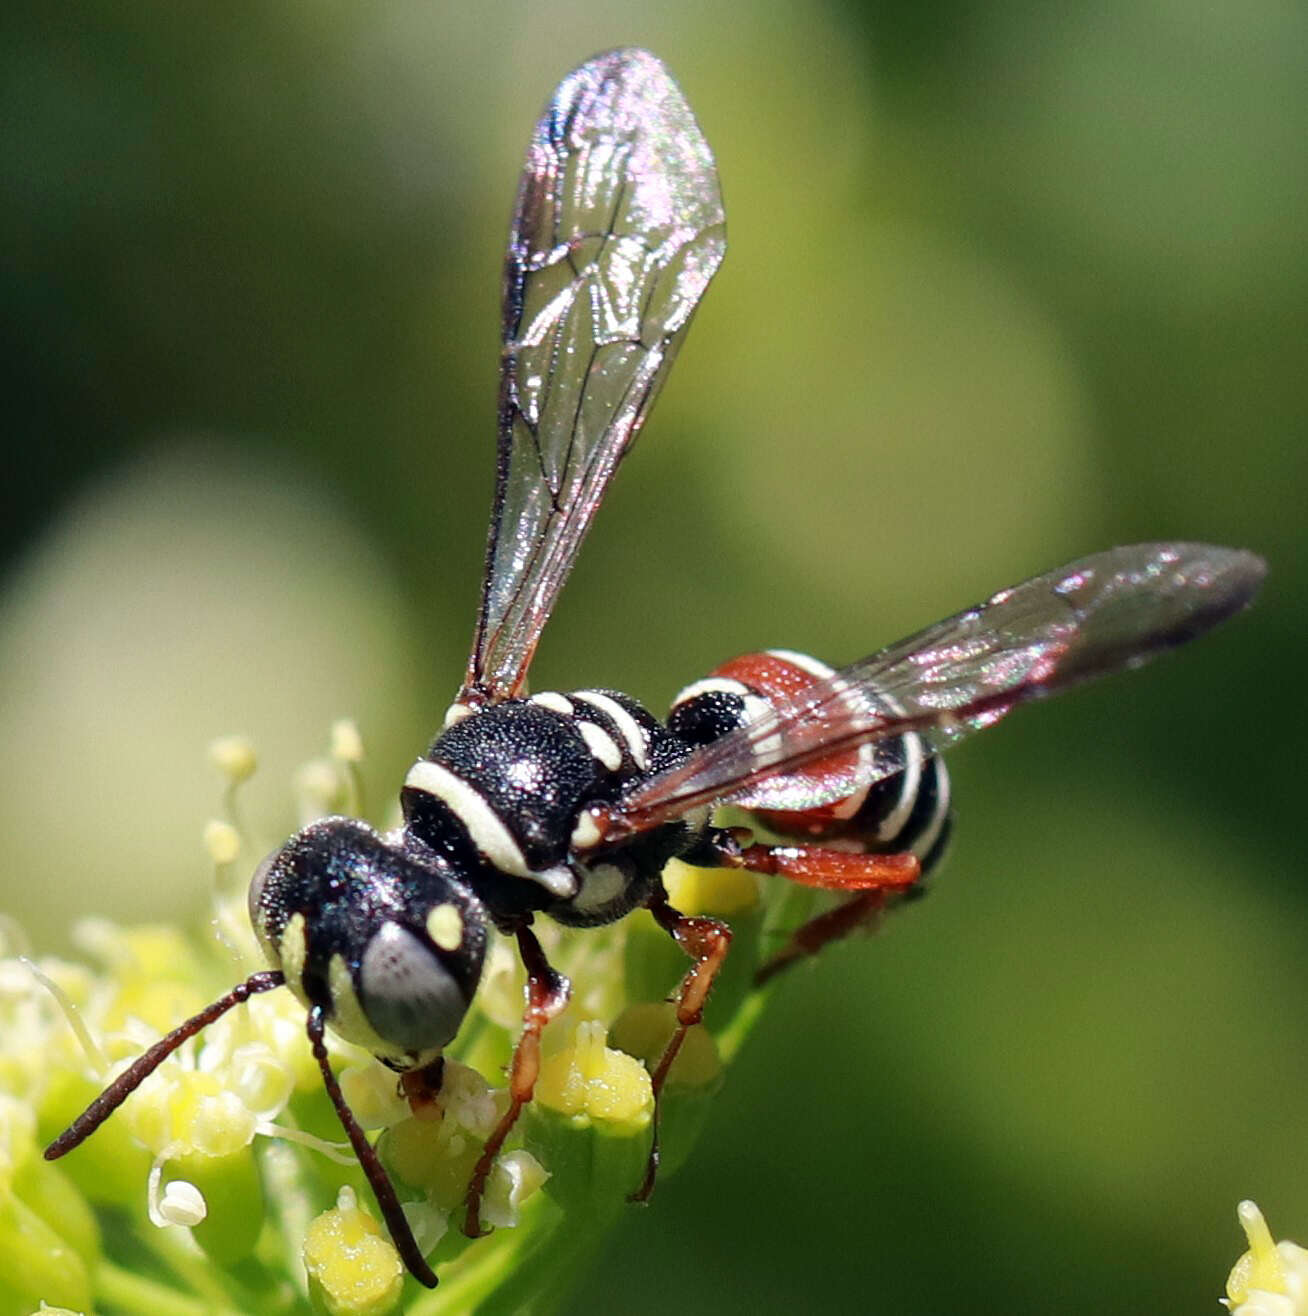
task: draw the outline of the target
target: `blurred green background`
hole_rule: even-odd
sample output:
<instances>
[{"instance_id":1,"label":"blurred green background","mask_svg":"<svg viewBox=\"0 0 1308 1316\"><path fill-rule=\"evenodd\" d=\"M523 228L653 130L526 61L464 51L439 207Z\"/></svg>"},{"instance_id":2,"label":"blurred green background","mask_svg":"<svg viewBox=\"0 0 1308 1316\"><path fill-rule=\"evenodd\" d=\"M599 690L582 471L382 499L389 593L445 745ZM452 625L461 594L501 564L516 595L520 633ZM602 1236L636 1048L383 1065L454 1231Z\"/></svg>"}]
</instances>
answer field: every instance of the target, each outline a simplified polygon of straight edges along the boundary
<instances>
[{"instance_id":1,"label":"blurred green background","mask_svg":"<svg viewBox=\"0 0 1308 1316\"><path fill-rule=\"evenodd\" d=\"M576 1311L1212 1312L1240 1242L1235 1202L1254 1195L1277 1232L1308 1242L1308 1007L1298 680L1305 668L1304 433L1308 410L1308 17L1300 6L1132 0L1113 3L443 4L180 5L12 0L0 18L0 223L6 415L0 658L4 907L54 950L77 914L185 917L203 908L207 873L196 837L218 796L202 752L212 734L245 730L265 752L255 820L272 837L292 824L283 779L350 712L368 736L372 799L386 800L458 684L471 627L491 484L500 256L522 148L539 107L562 73L599 48L647 44L672 66L717 154L729 215L730 251L644 439L603 512L539 656L537 688L617 684L661 708L681 685L735 652L782 644L844 662L1014 580L1112 542L1186 536L1255 547L1272 565L1258 609L1185 655L1015 719L952 756L959 815L954 852L932 898L874 942L844 945L786 983L728 1083L697 1159L626 1222L579 1295Z\"/></svg>"}]
</instances>

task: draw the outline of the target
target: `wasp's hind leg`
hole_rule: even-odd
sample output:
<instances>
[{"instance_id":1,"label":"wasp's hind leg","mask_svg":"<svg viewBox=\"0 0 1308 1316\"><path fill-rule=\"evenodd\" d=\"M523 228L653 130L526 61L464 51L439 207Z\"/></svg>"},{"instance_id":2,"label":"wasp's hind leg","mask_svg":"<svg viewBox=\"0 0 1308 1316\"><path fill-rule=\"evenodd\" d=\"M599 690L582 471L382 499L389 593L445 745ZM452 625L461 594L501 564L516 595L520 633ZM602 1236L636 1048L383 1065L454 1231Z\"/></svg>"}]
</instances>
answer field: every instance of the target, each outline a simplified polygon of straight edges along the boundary
<instances>
[{"instance_id":1,"label":"wasp's hind leg","mask_svg":"<svg viewBox=\"0 0 1308 1316\"><path fill-rule=\"evenodd\" d=\"M861 892L849 900L810 919L792 932L785 943L760 966L754 976L755 986L762 986L783 970L803 959L817 954L829 943L842 939L857 931L874 929L886 907L892 889L883 888Z\"/></svg>"},{"instance_id":2,"label":"wasp's hind leg","mask_svg":"<svg viewBox=\"0 0 1308 1316\"><path fill-rule=\"evenodd\" d=\"M732 932L726 924L716 919L683 915L669 904L661 884L646 906L660 927L667 931L694 962L674 995L676 1023L672 1034L651 1074L654 1105L652 1141L644 1179L628 1201L646 1202L653 1192L660 1159L659 1122L661 1093L668 1073L680 1050L689 1029L700 1023L710 990L730 947Z\"/></svg>"},{"instance_id":3,"label":"wasp's hind leg","mask_svg":"<svg viewBox=\"0 0 1308 1316\"><path fill-rule=\"evenodd\" d=\"M755 985L761 985L789 966L820 951L825 945L876 923L892 895L912 889L923 873L919 857L910 851L888 854L852 852L815 845L750 845L723 846L718 862L723 866L739 868L766 875L778 875L804 886L852 894L848 900L808 920L792 932L786 943L760 966L755 975Z\"/></svg>"},{"instance_id":4,"label":"wasp's hind leg","mask_svg":"<svg viewBox=\"0 0 1308 1316\"><path fill-rule=\"evenodd\" d=\"M515 929L520 954L527 972L526 999L522 1031L514 1050L509 1072L509 1106L490 1136L472 1173L466 1197L465 1234L471 1238L481 1237L480 1206L494 1161L525 1105L531 1101L541 1065L541 1035L546 1024L564 1010L570 997L570 981L551 967L535 934L524 922Z\"/></svg>"}]
</instances>

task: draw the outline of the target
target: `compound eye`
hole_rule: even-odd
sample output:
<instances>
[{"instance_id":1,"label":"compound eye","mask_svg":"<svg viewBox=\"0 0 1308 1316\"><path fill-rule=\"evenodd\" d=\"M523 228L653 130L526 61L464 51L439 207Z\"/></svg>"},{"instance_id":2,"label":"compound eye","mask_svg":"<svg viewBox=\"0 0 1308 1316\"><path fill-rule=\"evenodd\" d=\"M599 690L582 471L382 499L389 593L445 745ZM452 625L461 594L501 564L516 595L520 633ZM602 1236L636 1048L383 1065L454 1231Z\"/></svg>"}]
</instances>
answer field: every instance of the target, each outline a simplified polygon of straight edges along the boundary
<instances>
[{"instance_id":1,"label":"compound eye","mask_svg":"<svg viewBox=\"0 0 1308 1316\"><path fill-rule=\"evenodd\" d=\"M268 880L275 864L283 852L284 846L270 853L260 862L251 879L247 897L247 904L250 921L271 962L276 962L271 933L268 927L268 913L264 901Z\"/></svg>"},{"instance_id":2,"label":"compound eye","mask_svg":"<svg viewBox=\"0 0 1308 1316\"><path fill-rule=\"evenodd\" d=\"M359 965L359 1002L370 1024L383 1040L407 1051L422 1052L443 1046L456 1035L468 1005L468 997L455 975L456 963L446 964L444 956L402 925L388 920L370 938Z\"/></svg>"}]
</instances>

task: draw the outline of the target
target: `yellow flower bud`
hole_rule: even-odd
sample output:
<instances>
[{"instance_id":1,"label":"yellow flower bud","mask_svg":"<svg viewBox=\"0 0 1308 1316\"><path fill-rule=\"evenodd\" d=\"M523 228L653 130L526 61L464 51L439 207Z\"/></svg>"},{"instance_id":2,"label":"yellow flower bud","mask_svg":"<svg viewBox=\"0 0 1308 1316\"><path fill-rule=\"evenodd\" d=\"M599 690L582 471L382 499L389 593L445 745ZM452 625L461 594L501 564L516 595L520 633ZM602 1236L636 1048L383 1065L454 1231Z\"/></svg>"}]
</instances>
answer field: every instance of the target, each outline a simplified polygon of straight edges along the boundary
<instances>
[{"instance_id":1,"label":"yellow flower bud","mask_svg":"<svg viewBox=\"0 0 1308 1316\"><path fill-rule=\"evenodd\" d=\"M229 735L215 739L210 744L208 753L211 763L234 785L239 784L253 775L257 766L257 755L252 743L245 736Z\"/></svg>"},{"instance_id":2,"label":"yellow flower bud","mask_svg":"<svg viewBox=\"0 0 1308 1316\"><path fill-rule=\"evenodd\" d=\"M359 1207L353 1190L342 1186L335 1206L317 1217L310 1226L305 1239L303 1255L315 1304L331 1316L384 1316L398 1308L405 1273L400 1257L375 1220Z\"/></svg>"}]
</instances>

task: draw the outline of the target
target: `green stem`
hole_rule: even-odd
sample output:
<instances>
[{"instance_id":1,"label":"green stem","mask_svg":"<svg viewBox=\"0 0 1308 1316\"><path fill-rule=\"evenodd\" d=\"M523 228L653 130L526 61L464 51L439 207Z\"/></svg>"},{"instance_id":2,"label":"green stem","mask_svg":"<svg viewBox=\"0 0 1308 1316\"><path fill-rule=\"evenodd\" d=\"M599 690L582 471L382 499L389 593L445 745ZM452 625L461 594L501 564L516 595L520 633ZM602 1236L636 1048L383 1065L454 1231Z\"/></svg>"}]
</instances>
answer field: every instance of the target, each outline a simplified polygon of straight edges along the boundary
<instances>
[{"instance_id":1,"label":"green stem","mask_svg":"<svg viewBox=\"0 0 1308 1316\"><path fill-rule=\"evenodd\" d=\"M222 1304L215 1305L211 1300L193 1298L166 1284L138 1275L103 1259L96 1268L96 1286L99 1299L138 1316L243 1316L239 1309Z\"/></svg>"},{"instance_id":2,"label":"green stem","mask_svg":"<svg viewBox=\"0 0 1308 1316\"><path fill-rule=\"evenodd\" d=\"M204 1299L206 1304L200 1311L231 1312L238 1316L243 1311L254 1310L257 1305L257 1292L241 1286L202 1253L195 1251L189 1240L170 1230L151 1227L142 1235L152 1251L176 1274ZM267 1293L274 1291L275 1283L271 1279ZM265 1299L265 1309L269 1309Z\"/></svg>"},{"instance_id":3,"label":"green stem","mask_svg":"<svg viewBox=\"0 0 1308 1316\"><path fill-rule=\"evenodd\" d=\"M407 1308L407 1316L444 1316L448 1313L487 1312L521 1308L524 1291L533 1294L532 1311L537 1310L534 1297L543 1281L559 1263L571 1261L571 1250L563 1245L563 1237L577 1226L578 1221L565 1217L560 1209L547 1199L534 1202L530 1217L525 1217L517 1228L500 1230L491 1244L482 1243L478 1248L463 1254L458 1263L443 1272L438 1290L424 1294ZM541 1257L548 1257L551 1263L544 1268L530 1263ZM499 1303L483 1306L494 1296Z\"/></svg>"},{"instance_id":4,"label":"green stem","mask_svg":"<svg viewBox=\"0 0 1308 1316\"><path fill-rule=\"evenodd\" d=\"M770 992L767 987L754 989L745 997L728 1026L718 1033L716 1040L721 1061L724 1067L731 1062L753 1028L766 1005Z\"/></svg>"}]
</instances>

